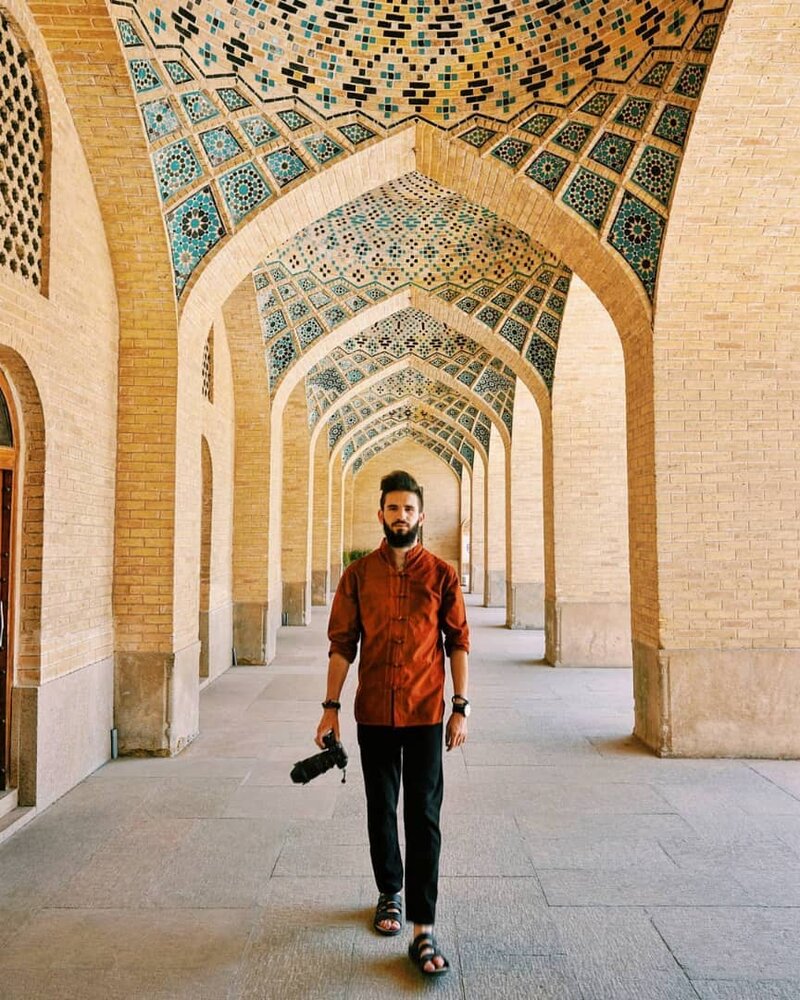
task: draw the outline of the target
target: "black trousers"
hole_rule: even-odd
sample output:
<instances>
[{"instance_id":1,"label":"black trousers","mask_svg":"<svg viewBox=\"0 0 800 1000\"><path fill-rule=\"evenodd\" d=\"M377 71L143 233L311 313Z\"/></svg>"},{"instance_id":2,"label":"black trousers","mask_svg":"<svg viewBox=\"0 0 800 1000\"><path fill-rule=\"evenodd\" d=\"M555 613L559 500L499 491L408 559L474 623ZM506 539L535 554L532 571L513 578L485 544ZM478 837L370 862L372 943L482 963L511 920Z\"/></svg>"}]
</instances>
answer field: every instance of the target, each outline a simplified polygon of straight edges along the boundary
<instances>
[{"instance_id":1,"label":"black trousers","mask_svg":"<svg viewBox=\"0 0 800 1000\"><path fill-rule=\"evenodd\" d=\"M358 725L358 736L366 795L371 860L378 891L397 894L403 887L404 868L398 840L397 811L401 777L403 789L403 811L406 853L405 862L406 887L405 898L407 919L415 923L432 924L435 919L441 838L439 820L443 794L442 751L443 728L441 723L434 725L403 727L393 727Z\"/></svg>"}]
</instances>

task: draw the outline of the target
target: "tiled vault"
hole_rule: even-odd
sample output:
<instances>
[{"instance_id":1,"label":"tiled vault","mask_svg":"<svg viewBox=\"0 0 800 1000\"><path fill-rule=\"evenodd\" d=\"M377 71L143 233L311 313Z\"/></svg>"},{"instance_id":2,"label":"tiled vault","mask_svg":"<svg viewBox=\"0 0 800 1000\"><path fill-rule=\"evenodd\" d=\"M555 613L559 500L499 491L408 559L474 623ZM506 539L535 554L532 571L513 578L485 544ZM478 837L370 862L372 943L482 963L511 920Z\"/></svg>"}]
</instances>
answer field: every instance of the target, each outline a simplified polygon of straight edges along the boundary
<instances>
[{"instance_id":1,"label":"tiled vault","mask_svg":"<svg viewBox=\"0 0 800 1000\"><path fill-rule=\"evenodd\" d=\"M393 292L410 287L434 294L510 344L549 387L552 383L558 335L571 273L523 233L494 214L414 172L350 202L302 230L254 274L264 339L267 345L270 388L273 392L291 366L313 342ZM393 328L385 327L376 336L396 351L410 337L422 343L426 336L424 324L403 314Z\"/></svg>"},{"instance_id":2,"label":"tiled vault","mask_svg":"<svg viewBox=\"0 0 800 1000\"><path fill-rule=\"evenodd\" d=\"M600 0L523 4L394 5L372 0L310 8L305 0L273 4L234 0L222 9L205 0L162 3L113 4L120 41L142 116L168 232L177 296L181 296L200 266L257 213L322 170L383 139L389 129L415 121L431 122L463 152L488 159L580 219L601 242L622 257L652 300L662 242L682 154L725 13L725 2L710 12L701 0L621 0L612 6Z\"/></svg>"},{"instance_id":3,"label":"tiled vault","mask_svg":"<svg viewBox=\"0 0 800 1000\"><path fill-rule=\"evenodd\" d=\"M676 49L698 22L706 5L702 0L614 0L578 0L544 3L465 0L451 4L411 4L366 0L327 4L295 0L269 3L258 0L233 0L222 7L213 0L184 0L183 4L152 0L136 0L130 6L140 29L158 46L205 78L232 77L250 97L267 103L295 97L326 118L356 109L373 123L392 126L416 116L440 126L457 123L477 113L500 122L529 109L534 102L563 106L597 80L624 85L635 68L654 51ZM129 21L128 36L136 32Z\"/></svg>"},{"instance_id":4,"label":"tiled vault","mask_svg":"<svg viewBox=\"0 0 800 1000\"><path fill-rule=\"evenodd\" d=\"M478 403L493 411L510 433L512 428L515 376L512 370L463 335L455 334L443 324L414 310L404 310L340 345L309 371L306 377L306 392L309 410L309 421L312 426L347 393L366 379L378 375L386 367L404 359L410 362L408 366L375 382L363 396L364 417L372 415L378 402L385 405L412 394L444 409L451 408L465 426L469 418L460 402L474 393ZM401 339L405 316L411 325L425 323L426 339ZM422 360L452 381L452 388L443 381L426 376L412 366L414 359ZM393 347L390 351L384 345L384 336Z\"/></svg>"},{"instance_id":5,"label":"tiled vault","mask_svg":"<svg viewBox=\"0 0 800 1000\"><path fill-rule=\"evenodd\" d=\"M464 458L467 464L472 468L476 449L485 461L487 457L483 440L478 438L463 425L457 424L447 411L428 406L412 396L398 403L379 400L372 411L360 405L364 400L359 399L344 405L333 414L327 422L328 443L334 455L339 448L343 463L366 447L378 437L400 425L424 429ZM485 427L491 423L484 415L480 415L486 423L480 422L478 426Z\"/></svg>"},{"instance_id":6,"label":"tiled vault","mask_svg":"<svg viewBox=\"0 0 800 1000\"><path fill-rule=\"evenodd\" d=\"M356 454L352 453L345 461L344 473L351 472L355 475L365 463L388 448L395 444L408 439L415 441L432 452L453 468L460 479L464 471L464 462L448 445L432 436L425 430L408 425L404 425L395 428Z\"/></svg>"}]
</instances>

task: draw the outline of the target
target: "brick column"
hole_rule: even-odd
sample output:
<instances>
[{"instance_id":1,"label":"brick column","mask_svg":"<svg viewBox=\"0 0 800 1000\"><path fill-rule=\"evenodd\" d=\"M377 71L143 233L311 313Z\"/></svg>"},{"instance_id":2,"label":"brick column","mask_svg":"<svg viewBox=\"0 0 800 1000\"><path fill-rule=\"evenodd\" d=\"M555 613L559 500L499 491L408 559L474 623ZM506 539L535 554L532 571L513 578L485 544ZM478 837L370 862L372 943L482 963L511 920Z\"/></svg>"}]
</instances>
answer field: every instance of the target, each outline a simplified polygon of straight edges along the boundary
<instances>
[{"instance_id":1,"label":"brick column","mask_svg":"<svg viewBox=\"0 0 800 1000\"><path fill-rule=\"evenodd\" d=\"M269 456L270 452L270 402L264 379L263 341L260 332L258 312L252 279L248 278L227 301L223 312L230 347L234 392L235 418L234 506L233 523L233 643L239 665L268 663L274 654L269 637L268 563L271 551L269 526L270 504Z\"/></svg>"},{"instance_id":2,"label":"brick column","mask_svg":"<svg viewBox=\"0 0 800 1000\"><path fill-rule=\"evenodd\" d=\"M460 486L460 532L459 555L459 575L462 580L466 575L468 579L470 570L469 555L471 543L471 507L472 475L469 466L465 464Z\"/></svg>"},{"instance_id":3,"label":"brick column","mask_svg":"<svg viewBox=\"0 0 800 1000\"><path fill-rule=\"evenodd\" d=\"M507 534L506 511L506 447L497 429L493 424L491 432L487 474L485 484L485 571L484 602L485 606L504 606L506 601Z\"/></svg>"},{"instance_id":4,"label":"brick column","mask_svg":"<svg viewBox=\"0 0 800 1000\"><path fill-rule=\"evenodd\" d=\"M290 625L307 625L309 621L311 598L310 559L311 525L310 518L311 497L309 493L311 464L310 457L310 436L308 426L308 410L305 391L305 383L302 379L292 392L283 410L283 469L281 521L282 537L281 558L283 623Z\"/></svg>"},{"instance_id":5,"label":"brick column","mask_svg":"<svg viewBox=\"0 0 800 1000\"><path fill-rule=\"evenodd\" d=\"M314 450L312 493L312 559L311 582L311 601L313 606L325 606L328 602L331 541L329 450L326 433L319 433L317 437Z\"/></svg>"},{"instance_id":6,"label":"brick column","mask_svg":"<svg viewBox=\"0 0 800 1000\"><path fill-rule=\"evenodd\" d=\"M543 505L542 426L537 405L527 387L518 378L514 399L513 432L508 464L507 521L509 528L509 576L506 584L507 627L512 628L542 629L544 625L544 591L545 583Z\"/></svg>"},{"instance_id":7,"label":"brick column","mask_svg":"<svg viewBox=\"0 0 800 1000\"><path fill-rule=\"evenodd\" d=\"M485 488L486 474L485 465L481 456L476 453L471 486L471 517L470 521L471 539L470 570L470 593L480 594L483 600L485 592Z\"/></svg>"},{"instance_id":8,"label":"brick column","mask_svg":"<svg viewBox=\"0 0 800 1000\"><path fill-rule=\"evenodd\" d=\"M560 335L553 393L552 417L553 427L555 593L547 608L548 620L546 658L554 666L626 666L631 664L631 643L625 421L625 379L622 347L611 318L589 288L577 278L572 281Z\"/></svg>"},{"instance_id":9,"label":"brick column","mask_svg":"<svg viewBox=\"0 0 800 1000\"><path fill-rule=\"evenodd\" d=\"M343 533L343 490L341 461L337 460L332 463L329 471L330 482L330 591L334 592L339 581L342 571Z\"/></svg>"},{"instance_id":10,"label":"brick column","mask_svg":"<svg viewBox=\"0 0 800 1000\"><path fill-rule=\"evenodd\" d=\"M800 193L796 172L800 156L800 3L732 4L689 137L662 255L653 340L653 436L651 440L651 486L657 517L657 590L633 595L636 735L662 755L800 757L800 576L800 425L800 298L798 294ZM628 380L638 388L643 373L633 370Z\"/></svg>"}]
</instances>

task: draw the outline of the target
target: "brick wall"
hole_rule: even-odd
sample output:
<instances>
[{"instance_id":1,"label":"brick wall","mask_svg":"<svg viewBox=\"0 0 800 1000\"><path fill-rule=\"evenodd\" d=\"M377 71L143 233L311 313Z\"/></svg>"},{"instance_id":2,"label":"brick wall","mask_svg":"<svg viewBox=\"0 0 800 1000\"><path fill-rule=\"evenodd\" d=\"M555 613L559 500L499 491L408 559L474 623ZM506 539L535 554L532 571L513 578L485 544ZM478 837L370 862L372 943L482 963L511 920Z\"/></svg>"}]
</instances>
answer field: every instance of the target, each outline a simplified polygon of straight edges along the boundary
<instances>
[{"instance_id":1,"label":"brick wall","mask_svg":"<svg viewBox=\"0 0 800 1000\"><path fill-rule=\"evenodd\" d=\"M423 489L425 504L424 544L432 552L458 569L460 545L460 488L458 479L453 470L424 447L413 442L401 442L391 446L367 462L355 477L354 486L352 548L374 549L384 536L377 518L380 495L380 479L394 469L404 469L416 478Z\"/></svg>"},{"instance_id":2,"label":"brick wall","mask_svg":"<svg viewBox=\"0 0 800 1000\"><path fill-rule=\"evenodd\" d=\"M629 575L627 513L627 476L625 426L625 380L622 348L611 318L592 292L580 279L573 278L560 335L553 394L553 465L554 469L556 597L576 601L626 601L629 596Z\"/></svg>"}]
</instances>

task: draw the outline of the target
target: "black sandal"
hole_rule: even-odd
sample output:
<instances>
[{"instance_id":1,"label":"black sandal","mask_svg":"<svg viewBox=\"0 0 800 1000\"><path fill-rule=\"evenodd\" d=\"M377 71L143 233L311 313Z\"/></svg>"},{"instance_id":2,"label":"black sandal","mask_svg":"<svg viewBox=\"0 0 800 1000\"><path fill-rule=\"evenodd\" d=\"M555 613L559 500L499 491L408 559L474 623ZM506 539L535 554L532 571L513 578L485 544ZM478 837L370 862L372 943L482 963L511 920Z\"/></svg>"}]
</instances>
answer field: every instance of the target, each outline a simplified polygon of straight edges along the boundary
<instances>
[{"instance_id":1,"label":"black sandal","mask_svg":"<svg viewBox=\"0 0 800 1000\"><path fill-rule=\"evenodd\" d=\"M409 946L409 957L415 963L422 974L428 976L443 974L450 970L449 962L439 950L435 939L432 933L423 932L419 934ZM436 957L441 957L445 964L441 967L435 967L429 971L424 968L425 964L432 961Z\"/></svg>"},{"instance_id":2,"label":"black sandal","mask_svg":"<svg viewBox=\"0 0 800 1000\"><path fill-rule=\"evenodd\" d=\"M380 893L373 921L374 929L380 934L386 936L395 936L400 933L402 922L402 904L400 894ZM396 921L398 925L397 929L387 929L380 926L381 921Z\"/></svg>"}]
</instances>

